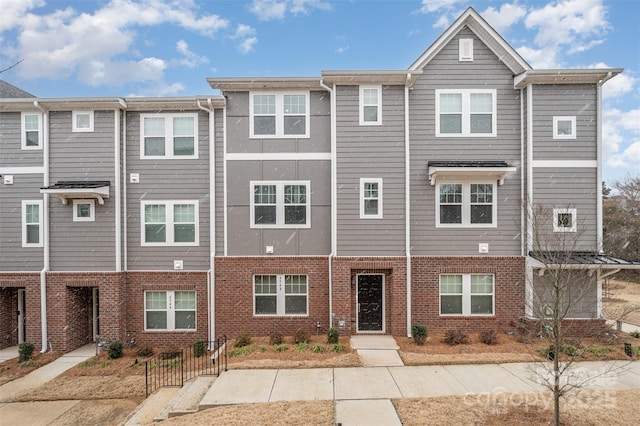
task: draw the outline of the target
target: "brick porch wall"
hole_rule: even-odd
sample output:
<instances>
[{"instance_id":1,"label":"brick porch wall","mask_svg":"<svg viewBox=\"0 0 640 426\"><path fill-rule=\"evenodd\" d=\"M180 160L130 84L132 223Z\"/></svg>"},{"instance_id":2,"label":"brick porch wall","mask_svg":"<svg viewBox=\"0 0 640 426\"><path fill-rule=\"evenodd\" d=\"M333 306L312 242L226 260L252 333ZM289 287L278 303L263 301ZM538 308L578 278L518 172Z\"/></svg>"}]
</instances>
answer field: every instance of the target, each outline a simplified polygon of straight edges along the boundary
<instances>
[{"instance_id":1,"label":"brick porch wall","mask_svg":"<svg viewBox=\"0 0 640 426\"><path fill-rule=\"evenodd\" d=\"M25 289L25 302L26 306L25 315L26 326L25 335L25 340L33 343L38 351L42 349L40 295L40 273L0 273L0 289L3 289L3 296L1 296L0 307L2 311L0 314L0 349L18 344L17 319L17 290L21 288ZM7 310L3 309L7 305ZM5 322L5 318L10 319Z\"/></svg>"},{"instance_id":2,"label":"brick porch wall","mask_svg":"<svg viewBox=\"0 0 640 426\"><path fill-rule=\"evenodd\" d=\"M180 272L166 271L168 272L126 272L126 321L122 321L123 326L127 325L124 332L124 339L128 341L135 337L138 347L149 345L164 348L181 348L193 344L196 340L208 340L208 283L207 272L180 271ZM196 330L167 331L144 331L144 291L179 291L181 290L196 291Z\"/></svg>"},{"instance_id":3,"label":"brick porch wall","mask_svg":"<svg viewBox=\"0 0 640 426\"><path fill-rule=\"evenodd\" d=\"M275 331L285 335L292 335L297 329L301 328L314 335L317 330L317 323L321 323L320 333L325 334L329 323L328 270L328 257L215 257L215 301L216 305L215 320L217 336L224 334L231 338L244 331L254 336L265 336ZM308 316L255 316L253 310L253 276L263 274L302 274L308 276Z\"/></svg>"},{"instance_id":4,"label":"brick porch wall","mask_svg":"<svg viewBox=\"0 0 640 426\"><path fill-rule=\"evenodd\" d=\"M515 331L514 322L525 315L525 257L427 257L416 256L412 258L412 324L426 325L429 331L443 332L449 329L459 329L469 332L479 332L491 329L501 332ZM495 315L486 317L456 316L439 316L439 274L464 274L482 273L494 274Z\"/></svg>"},{"instance_id":5,"label":"brick porch wall","mask_svg":"<svg viewBox=\"0 0 640 426\"><path fill-rule=\"evenodd\" d=\"M372 274L384 274L385 334L394 335L406 335L407 331L406 322L407 303L406 296L406 257L334 257L332 263L333 283L332 281L333 311L336 315L334 326L338 327L338 320L342 319L346 321L346 328L339 333L348 335L357 334L357 317L356 276L361 273Z\"/></svg>"}]
</instances>

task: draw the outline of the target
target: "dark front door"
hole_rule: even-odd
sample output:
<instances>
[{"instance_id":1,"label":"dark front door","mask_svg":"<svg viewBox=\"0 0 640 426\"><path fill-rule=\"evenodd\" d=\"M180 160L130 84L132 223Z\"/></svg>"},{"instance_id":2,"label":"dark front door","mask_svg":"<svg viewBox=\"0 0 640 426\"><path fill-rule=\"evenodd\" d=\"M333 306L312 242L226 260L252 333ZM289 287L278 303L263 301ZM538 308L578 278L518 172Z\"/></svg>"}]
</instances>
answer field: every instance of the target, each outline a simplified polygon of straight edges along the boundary
<instances>
[{"instance_id":1,"label":"dark front door","mask_svg":"<svg viewBox=\"0 0 640 426\"><path fill-rule=\"evenodd\" d=\"M358 331L383 331L383 275L367 275L357 275L357 305Z\"/></svg>"}]
</instances>

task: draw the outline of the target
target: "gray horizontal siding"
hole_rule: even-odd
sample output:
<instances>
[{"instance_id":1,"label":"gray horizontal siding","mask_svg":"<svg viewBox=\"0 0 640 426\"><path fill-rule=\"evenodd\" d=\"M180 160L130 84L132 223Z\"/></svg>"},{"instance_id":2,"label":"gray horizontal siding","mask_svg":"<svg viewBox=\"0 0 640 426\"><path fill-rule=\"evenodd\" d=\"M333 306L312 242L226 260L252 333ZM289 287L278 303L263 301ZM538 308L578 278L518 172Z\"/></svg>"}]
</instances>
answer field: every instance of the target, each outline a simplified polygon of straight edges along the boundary
<instances>
[{"instance_id":1,"label":"gray horizontal siding","mask_svg":"<svg viewBox=\"0 0 640 426\"><path fill-rule=\"evenodd\" d=\"M228 245L228 255L265 255L265 245L274 246L274 255L326 255L330 253L331 231L330 225L331 213L330 161L306 161L284 160L282 161L227 161L228 197L227 225ZM311 213L311 227L298 229L293 228L279 229L250 229L250 213L251 193L250 184L251 180L290 181L310 181Z\"/></svg>"},{"instance_id":2,"label":"gray horizontal siding","mask_svg":"<svg viewBox=\"0 0 640 426\"><path fill-rule=\"evenodd\" d=\"M557 300L556 291L557 286L562 289L562 295L564 300L560 302L566 311L566 315L562 318L579 318L583 319L592 318L597 318L598 295L597 288L597 280L595 276L588 276L587 272L578 270L570 271L566 270L556 278L553 274L548 272L541 277L534 273L533 285L534 307L534 315L541 316L546 314L545 306L551 310Z\"/></svg>"},{"instance_id":3,"label":"gray horizontal siding","mask_svg":"<svg viewBox=\"0 0 640 426\"><path fill-rule=\"evenodd\" d=\"M77 180L81 181L104 180L110 182L109 195L103 206L95 202L95 222L73 222L73 201L64 206L57 196L50 196L50 251L52 271L78 271L115 270L115 198L116 194L115 181L115 140L114 111L94 111L94 132L72 133L72 111L50 113L50 182Z\"/></svg>"},{"instance_id":4,"label":"gray horizontal siding","mask_svg":"<svg viewBox=\"0 0 640 426\"><path fill-rule=\"evenodd\" d=\"M595 251L597 247L597 192L598 186L596 168L535 168L533 172L533 204L542 208L533 218L533 222L542 237L534 245L535 249L546 250L557 250L562 247L566 250L578 250ZM554 208L575 208L577 217L577 233L553 233L553 225L552 212ZM571 197L566 196L570 193Z\"/></svg>"},{"instance_id":5,"label":"gray horizontal siding","mask_svg":"<svg viewBox=\"0 0 640 426\"><path fill-rule=\"evenodd\" d=\"M250 116L249 92L226 92L227 102L227 153L289 153L330 152L330 97L327 92L311 91L310 96L309 138L255 139L249 139L250 126L249 122Z\"/></svg>"},{"instance_id":6,"label":"gray horizontal siding","mask_svg":"<svg viewBox=\"0 0 640 426\"><path fill-rule=\"evenodd\" d=\"M537 85L533 87L533 146L534 160L597 160L597 93L595 84L583 84L581 85ZM553 139L553 116L576 116L576 139Z\"/></svg>"},{"instance_id":7,"label":"gray horizontal siding","mask_svg":"<svg viewBox=\"0 0 640 426\"><path fill-rule=\"evenodd\" d=\"M21 116L21 112L0 112L0 167L31 167L43 165L43 149L33 150L21 150L21 135L22 129Z\"/></svg>"},{"instance_id":8,"label":"gray horizontal siding","mask_svg":"<svg viewBox=\"0 0 640 426\"><path fill-rule=\"evenodd\" d=\"M127 193L127 238L128 270L173 270L173 260L183 260L185 270L207 270L209 266L210 241L209 236L210 207L209 198L209 122L208 113L200 110L183 112L198 112L198 159L140 159L140 114L145 112L127 112L127 173L139 173L140 183L135 184L129 183L129 176L126 177ZM141 200L167 201L184 200L197 200L199 204L199 246L179 246L141 247ZM173 111L163 111L169 113Z\"/></svg>"},{"instance_id":9,"label":"gray horizontal siding","mask_svg":"<svg viewBox=\"0 0 640 426\"><path fill-rule=\"evenodd\" d=\"M432 59L410 93L411 149L411 241L412 255L474 255L478 253L478 243L489 243L489 255L520 255L521 176L520 163L521 126L520 105L520 92L513 89L513 74L495 54L482 43L469 29L465 28ZM507 177L503 186L497 187L498 199L497 228L469 228L463 229L435 228L435 187L429 184L427 162L435 160L502 160L519 168L517 172ZM497 89L497 137L435 138L435 89ZM474 38L474 60L470 62L458 62L458 38Z\"/></svg>"},{"instance_id":10,"label":"gray horizontal siding","mask_svg":"<svg viewBox=\"0 0 640 426\"><path fill-rule=\"evenodd\" d=\"M224 124L223 119L224 115L222 110L217 110L215 114L215 192L215 210L216 227L215 234L215 252L219 256L224 254L224 212L225 208L224 203Z\"/></svg>"},{"instance_id":11,"label":"gray horizontal siding","mask_svg":"<svg viewBox=\"0 0 640 426\"><path fill-rule=\"evenodd\" d=\"M337 209L337 254L344 256L359 255L403 255L405 251L405 167L404 86L382 86L382 125L359 126L359 86L338 86L336 91ZM360 182L361 178L383 178L382 188L383 214L382 219L360 219Z\"/></svg>"},{"instance_id":12,"label":"gray horizontal siding","mask_svg":"<svg viewBox=\"0 0 640 426\"><path fill-rule=\"evenodd\" d=\"M40 271L43 267L43 248L22 248L22 200L43 200L43 195L39 193L39 189L42 185L42 175L38 174L14 175L14 185L4 185L0 183L0 271Z\"/></svg>"}]
</instances>

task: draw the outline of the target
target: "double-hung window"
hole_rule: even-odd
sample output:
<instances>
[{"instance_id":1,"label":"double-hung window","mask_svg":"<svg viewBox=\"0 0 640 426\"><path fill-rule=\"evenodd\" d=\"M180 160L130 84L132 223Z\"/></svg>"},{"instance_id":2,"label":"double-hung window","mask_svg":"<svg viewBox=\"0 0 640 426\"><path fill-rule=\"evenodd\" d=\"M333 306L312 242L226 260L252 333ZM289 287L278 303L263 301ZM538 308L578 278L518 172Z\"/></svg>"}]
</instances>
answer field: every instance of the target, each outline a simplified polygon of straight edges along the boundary
<instances>
[{"instance_id":1,"label":"double-hung window","mask_svg":"<svg viewBox=\"0 0 640 426\"><path fill-rule=\"evenodd\" d=\"M360 125L378 125L382 124L381 107L382 90L381 86L360 86L359 91L360 106L359 107L359 121Z\"/></svg>"},{"instance_id":2,"label":"double-hung window","mask_svg":"<svg viewBox=\"0 0 640 426\"><path fill-rule=\"evenodd\" d=\"M25 150L42 149L42 116L38 113L22 113L22 131L21 135L22 149Z\"/></svg>"},{"instance_id":3,"label":"double-hung window","mask_svg":"<svg viewBox=\"0 0 640 426\"><path fill-rule=\"evenodd\" d=\"M254 275L254 315L307 315L308 297L308 284L306 275Z\"/></svg>"},{"instance_id":4,"label":"double-hung window","mask_svg":"<svg viewBox=\"0 0 640 426\"><path fill-rule=\"evenodd\" d=\"M24 200L22 202L22 247L43 247L43 218L42 214L43 206L43 201L39 200L32 201Z\"/></svg>"},{"instance_id":5,"label":"double-hung window","mask_svg":"<svg viewBox=\"0 0 640 426\"><path fill-rule=\"evenodd\" d=\"M496 89L435 90L436 102L436 136L443 137L479 137L496 136L497 111L496 106Z\"/></svg>"},{"instance_id":6,"label":"double-hung window","mask_svg":"<svg viewBox=\"0 0 640 426\"><path fill-rule=\"evenodd\" d=\"M436 226L441 227L495 227L497 223L496 183L468 182L456 183L442 182L437 184L436 201Z\"/></svg>"},{"instance_id":7,"label":"double-hung window","mask_svg":"<svg viewBox=\"0 0 640 426\"><path fill-rule=\"evenodd\" d=\"M168 245L189 246L196 246L199 244L198 235L198 201L142 201L141 206L141 216L142 220L141 233L141 238L142 246L164 246Z\"/></svg>"},{"instance_id":8,"label":"double-hung window","mask_svg":"<svg viewBox=\"0 0 640 426\"><path fill-rule=\"evenodd\" d=\"M193 113L177 113L175 114L143 114L140 116L141 124L141 158L172 159L182 158L183 159L194 159L198 158L198 142L197 131L198 125L197 114Z\"/></svg>"},{"instance_id":9,"label":"double-hung window","mask_svg":"<svg viewBox=\"0 0 640 426\"><path fill-rule=\"evenodd\" d=\"M94 111L73 111L72 116L72 132L94 132Z\"/></svg>"},{"instance_id":10,"label":"double-hung window","mask_svg":"<svg viewBox=\"0 0 640 426\"><path fill-rule=\"evenodd\" d=\"M383 181L379 178L360 178L360 219L373 218L383 218L383 200L382 193L383 187L382 185Z\"/></svg>"},{"instance_id":11,"label":"double-hung window","mask_svg":"<svg viewBox=\"0 0 640 426\"><path fill-rule=\"evenodd\" d=\"M463 315L467 316L480 315L494 315L494 276L491 274L444 274L440 276L440 315Z\"/></svg>"},{"instance_id":12,"label":"double-hung window","mask_svg":"<svg viewBox=\"0 0 640 426\"><path fill-rule=\"evenodd\" d=\"M310 183L306 181L281 182L277 181L252 181L250 185L251 199L251 228L310 228Z\"/></svg>"},{"instance_id":13,"label":"double-hung window","mask_svg":"<svg viewBox=\"0 0 640 426\"><path fill-rule=\"evenodd\" d=\"M145 330L196 330L196 295L195 291L145 291Z\"/></svg>"},{"instance_id":14,"label":"double-hung window","mask_svg":"<svg viewBox=\"0 0 640 426\"><path fill-rule=\"evenodd\" d=\"M251 108L250 127L250 138L309 138L309 92L288 92L282 93L260 92L251 92L250 97Z\"/></svg>"}]
</instances>

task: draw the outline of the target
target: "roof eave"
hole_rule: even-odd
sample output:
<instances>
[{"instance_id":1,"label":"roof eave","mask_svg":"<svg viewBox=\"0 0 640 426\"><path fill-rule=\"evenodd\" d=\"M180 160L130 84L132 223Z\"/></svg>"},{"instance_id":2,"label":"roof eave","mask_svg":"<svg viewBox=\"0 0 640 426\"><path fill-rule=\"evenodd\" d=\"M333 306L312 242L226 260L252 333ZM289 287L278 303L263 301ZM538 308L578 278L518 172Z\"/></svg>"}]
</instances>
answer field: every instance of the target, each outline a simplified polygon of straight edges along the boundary
<instances>
[{"instance_id":1,"label":"roof eave","mask_svg":"<svg viewBox=\"0 0 640 426\"><path fill-rule=\"evenodd\" d=\"M603 82L623 72L623 68L593 68L591 69L557 69L535 70L528 70L514 77L514 89L521 89L525 87L529 84L594 84Z\"/></svg>"},{"instance_id":2,"label":"roof eave","mask_svg":"<svg viewBox=\"0 0 640 426\"><path fill-rule=\"evenodd\" d=\"M313 90L325 90L321 84L321 78L317 77L269 77L271 78L260 77L256 78L247 77L243 78L206 78L211 88L226 91L267 90L300 89Z\"/></svg>"},{"instance_id":3,"label":"roof eave","mask_svg":"<svg viewBox=\"0 0 640 426\"><path fill-rule=\"evenodd\" d=\"M399 85L405 85L411 87L422 73L422 70L392 70L374 71L364 70L358 71L328 70L322 71L322 80L324 84L330 85L334 84L343 85L376 84Z\"/></svg>"}]
</instances>

